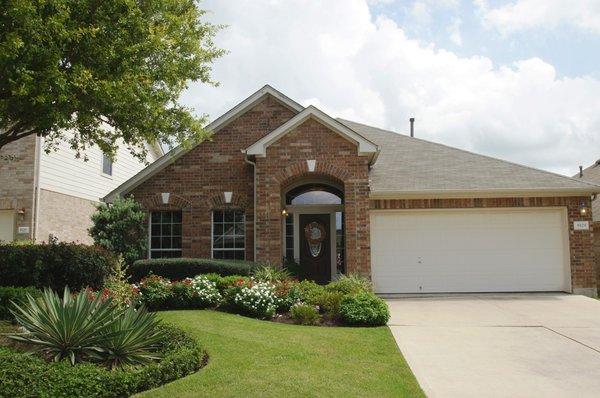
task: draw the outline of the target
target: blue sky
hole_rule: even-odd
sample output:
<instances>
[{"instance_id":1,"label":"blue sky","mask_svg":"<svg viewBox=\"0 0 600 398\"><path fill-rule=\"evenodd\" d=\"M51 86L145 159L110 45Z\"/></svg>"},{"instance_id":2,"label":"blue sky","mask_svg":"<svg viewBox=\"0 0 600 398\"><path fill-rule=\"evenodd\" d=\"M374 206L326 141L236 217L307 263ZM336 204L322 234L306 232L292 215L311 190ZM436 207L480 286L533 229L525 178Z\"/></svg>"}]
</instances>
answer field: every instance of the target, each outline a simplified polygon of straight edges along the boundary
<instances>
[{"instance_id":1,"label":"blue sky","mask_svg":"<svg viewBox=\"0 0 600 398\"><path fill-rule=\"evenodd\" d=\"M486 26L482 21L482 10L474 1L460 0L447 2L442 0L433 5L420 1L406 1L372 2L370 6L372 13L386 15L402 26L409 38L432 43L464 57L483 55L488 57L498 64L506 64L532 57L538 57L553 65L559 77L589 75L600 78L600 33L575 27L567 21L563 21L556 27L546 28L542 26L515 32L504 36L497 30ZM454 42L448 32L457 25L460 33L461 44ZM515 2L505 1L494 1L488 3L490 7L501 7ZM417 15L418 10L425 10L430 19L425 21ZM568 6L577 7L577 2L562 1Z\"/></svg>"},{"instance_id":2,"label":"blue sky","mask_svg":"<svg viewBox=\"0 0 600 398\"><path fill-rule=\"evenodd\" d=\"M181 100L200 114L207 114L214 119L267 83L304 105L311 104L332 115L403 133L407 133L409 117L415 117L417 137L566 175L576 174L579 165L588 165L600 158L600 0L512 0L503 2L487 0L241 0L233 1L205 0L202 4L210 21L229 26L217 35L215 42L229 53L214 63L213 77L222 84L217 89L200 84L192 84Z\"/></svg>"}]
</instances>

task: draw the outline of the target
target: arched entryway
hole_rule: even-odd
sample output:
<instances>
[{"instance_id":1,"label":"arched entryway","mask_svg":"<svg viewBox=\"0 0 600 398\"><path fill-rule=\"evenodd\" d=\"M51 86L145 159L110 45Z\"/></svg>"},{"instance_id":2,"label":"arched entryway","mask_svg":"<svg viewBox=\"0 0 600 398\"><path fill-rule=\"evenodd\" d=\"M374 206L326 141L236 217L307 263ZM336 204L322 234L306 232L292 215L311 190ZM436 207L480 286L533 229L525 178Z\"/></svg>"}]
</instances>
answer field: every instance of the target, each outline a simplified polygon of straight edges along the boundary
<instances>
[{"instance_id":1,"label":"arched entryway","mask_svg":"<svg viewBox=\"0 0 600 398\"><path fill-rule=\"evenodd\" d=\"M281 191L282 205L282 255L286 262L294 262L298 264L301 277L321 283L326 283L336 278L338 274L345 272L344 190L343 183L324 177L322 178L302 179L286 185Z\"/></svg>"}]
</instances>

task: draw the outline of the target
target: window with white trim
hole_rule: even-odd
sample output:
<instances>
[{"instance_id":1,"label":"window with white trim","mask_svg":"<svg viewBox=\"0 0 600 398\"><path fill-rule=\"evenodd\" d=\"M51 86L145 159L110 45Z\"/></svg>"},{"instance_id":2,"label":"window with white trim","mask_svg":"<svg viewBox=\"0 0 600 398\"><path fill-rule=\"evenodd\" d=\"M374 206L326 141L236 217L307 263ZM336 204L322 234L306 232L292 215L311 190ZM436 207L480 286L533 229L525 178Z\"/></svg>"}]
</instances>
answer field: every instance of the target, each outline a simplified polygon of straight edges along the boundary
<instances>
[{"instance_id":1,"label":"window with white trim","mask_svg":"<svg viewBox=\"0 0 600 398\"><path fill-rule=\"evenodd\" d=\"M168 258L181 257L182 253L182 211L154 211L151 213L150 236L150 258Z\"/></svg>"},{"instance_id":2,"label":"window with white trim","mask_svg":"<svg viewBox=\"0 0 600 398\"><path fill-rule=\"evenodd\" d=\"M215 210L212 214L212 257L216 259L226 259L245 260L245 215L243 211L239 210Z\"/></svg>"},{"instance_id":3,"label":"window with white trim","mask_svg":"<svg viewBox=\"0 0 600 398\"><path fill-rule=\"evenodd\" d=\"M103 174L110 176L112 176L113 163L112 162L111 158L107 155L103 153L102 160L102 170Z\"/></svg>"}]
</instances>

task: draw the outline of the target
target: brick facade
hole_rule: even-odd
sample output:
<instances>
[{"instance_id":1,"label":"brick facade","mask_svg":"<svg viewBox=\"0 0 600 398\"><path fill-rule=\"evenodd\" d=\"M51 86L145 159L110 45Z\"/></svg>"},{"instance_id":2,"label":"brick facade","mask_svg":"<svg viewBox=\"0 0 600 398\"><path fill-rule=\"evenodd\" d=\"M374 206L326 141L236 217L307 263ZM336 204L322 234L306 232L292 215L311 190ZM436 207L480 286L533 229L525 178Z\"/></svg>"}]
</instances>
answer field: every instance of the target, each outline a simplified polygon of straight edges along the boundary
<instances>
[{"instance_id":1,"label":"brick facade","mask_svg":"<svg viewBox=\"0 0 600 398\"><path fill-rule=\"evenodd\" d=\"M370 208L375 209L436 209L469 208L547 207L566 207L569 229L569 245L570 253L572 286L573 292L592 296L596 295L596 274L592 250L593 244L593 229L586 231L573 231L573 221L587 221L592 222L591 212L584 216L580 214L579 207L582 202L590 209L591 204L590 197L534 197L532 198L489 198L455 199L383 200L371 200Z\"/></svg>"},{"instance_id":2,"label":"brick facade","mask_svg":"<svg viewBox=\"0 0 600 398\"><path fill-rule=\"evenodd\" d=\"M594 258L596 274L596 284L600 289L600 221L596 221L593 225L593 231L595 231L593 235L593 246Z\"/></svg>"},{"instance_id":3,"label":"brick facade","mask_svg":"<svg viewBox=\"0 0 600 398\"><path fill-rule=\"evenodd\" d=\"M369 202L368 171L368 157L357 156L357 146L316 121L310 118L267 148L266 157L257 159L257 257L275 264L281 263L281 239L282 227L281 216L283 200L282 195L287 187L292 183L315 177L333 181L343 186L345 227L346 263L348 271L370 275L370 253L368 207ZM315 172L308 172L307 159L316 160Z\"/></svg>"},{"instance_id":4,"label":"brick facade","mask_svg":"<svg viewBox=\"0 0 600 398\"><path fill-rule=\"evenodd\" d=\"M50 235L55 236L59 241L69 242L73 241L86 244L92 244L93 242L87 231L92 225L90 217L95 211L95 202L81 198L41 189L40 196L39 216L37 238L38 241L48 241Z\"/></svg>"},{"instance_id":5,"label":"brick facade","mask_svg":"<svg viewBox=\"0 0 600 398\"><path fill-rule=\"evenodd\" d=\"M385 200L369 200L369 158L358 155L355 145L313 118L308 119L268 146L264 157L253 158L255 165L248 163L242 151L286 122L297 114L268 94L258 103L220 129L211 140L195 147L129 192L149 210L182 210L183 222L182 255L186 257L211 257L211 214L213 210L232 208L244 210L246 216L245 259L263 261L278 265L282 260L282 213L285 191L304 182L329 182L343 190L344 199L346 271L370 275L370 230L369 209L491 208L514 207L565 207L568 215L571 269L573 292L595 295L596 281L592 251L593 231L573 231L573 220L591 220L591 215L580 217L579 206L582 201L590 206L590 197L485 198L469 199ZM161 191L170 193L169 204L162 204ZM306 160L316 160L316 169L309 172ZM224 192L233 192L231 203L225 202ZM256 220L254 220L254 205L256 199Z\"/></svg>"},{"instance_id":6,"label":"brick facade","mask_svg":"<svg viewBox=\"0 0 600 398\"><path fill-rule=\"evenodd\" d=\"M9 155L17 157L14 159L0 159L0 209L4 210L8 209L16 211L23 209L26 213L23 215L16 215L16 220L15 239L31 239L34 227L33 222L34 207L35 195L34 190L36 143L36 136L29 136L18 140L4 147L0 151L0 155L5 156ZM29 233L25 234L18 234L18 227L29 227Z\"/></svg>"},{"instance_id":7,"label":"brick facade","mask_svg":"<svg viewBox=\"0 0 600 398\"><path fill-rule=\"evenodd\" d=\"M183 209L183 256L192 257L211 257L211 211L215 209L236 208L244 210L246 217L246 259L252 260L254 256L254 221L253 217L254 211L254 175L253 166L245 162L245 156L241 151L293 117L296 114L269 95L265 99L218 131L212 140L197 146L130 193L149 210L172 209L178 208ZM170 203L166 206L162 205L159 197L161 192L171 192L178 203ZM233 192L233 199L231 204L224 203L223 192Z\"/></svg>"}]
</instances>

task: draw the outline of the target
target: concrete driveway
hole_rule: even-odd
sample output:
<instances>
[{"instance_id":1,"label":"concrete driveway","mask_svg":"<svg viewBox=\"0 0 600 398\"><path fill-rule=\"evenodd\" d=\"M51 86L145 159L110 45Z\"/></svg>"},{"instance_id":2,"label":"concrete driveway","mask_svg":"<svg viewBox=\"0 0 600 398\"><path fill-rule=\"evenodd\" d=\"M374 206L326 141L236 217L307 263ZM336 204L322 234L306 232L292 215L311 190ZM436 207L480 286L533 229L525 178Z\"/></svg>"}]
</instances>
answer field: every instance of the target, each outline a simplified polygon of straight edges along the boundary
<instances>
[{"instance_id":1,"label":"concrete driveway","mask_svg":"<svg viewBox=\"0 0 600 398\"><path fill-rule=\"evenodd\" d=\"M397 343L428 397L600 397L600 301L582 296L563 294L472 294L387 300L392 314L389 324Z\"/></svg>"}]
</instances>

